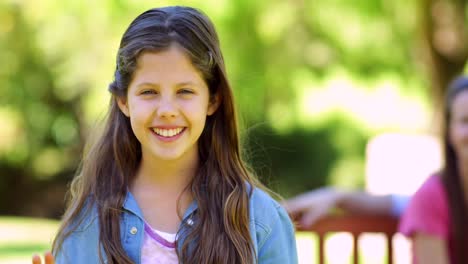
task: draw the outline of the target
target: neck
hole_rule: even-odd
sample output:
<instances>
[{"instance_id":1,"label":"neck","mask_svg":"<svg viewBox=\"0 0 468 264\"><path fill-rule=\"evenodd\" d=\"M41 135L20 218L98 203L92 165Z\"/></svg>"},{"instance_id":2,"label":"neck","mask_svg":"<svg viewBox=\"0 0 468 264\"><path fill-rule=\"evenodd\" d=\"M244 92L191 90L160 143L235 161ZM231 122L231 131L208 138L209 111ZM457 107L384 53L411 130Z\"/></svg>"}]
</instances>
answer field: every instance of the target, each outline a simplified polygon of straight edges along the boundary
<instances>
[{"instance_id":1,"label":"neck","mask_svg":"<svg viewBox=\"0 0 468 264\"><path fill-rule=\"evenodd\" d=\"M181 190L186 187L194 176L198 165L186 166L184 167L169 163L164 163L156 164L154 163L148 164L142 161L142 163L139 169L135 180L135 184L141 183L150 187L157 187L163 189L179 189Z\"/></svg>"},{"instance_id":2,"label":"neck","mask_svg":"<svg viewBox=\"0 0 468 264\"><path fill-rule=\"evenodd\" d=\"M133 186L145 186L148 188L156 188L162 190L180 192L187 186L195 175L198 167L198 155L194 155L186 156L179 160L166 160L152 159L144 156L143 154L141 162L134 181Z\"/></svg>"},{"instance_id":3,"label":"neck","mask_svg":"<svg viewBox=\"0 0 468 264\"><path fill-rule=\"evenodd\" d=\"M191 158L187 158L177 161L173 161L150 159L145 159L143 155L140 165L130 189L142 211L144 219L154 228L172 233L176 232L183 214L186 211L193 199L190 189L186 189L197 171L198 165L198 155L195 155Z\"/></svg>"}]
</instances>

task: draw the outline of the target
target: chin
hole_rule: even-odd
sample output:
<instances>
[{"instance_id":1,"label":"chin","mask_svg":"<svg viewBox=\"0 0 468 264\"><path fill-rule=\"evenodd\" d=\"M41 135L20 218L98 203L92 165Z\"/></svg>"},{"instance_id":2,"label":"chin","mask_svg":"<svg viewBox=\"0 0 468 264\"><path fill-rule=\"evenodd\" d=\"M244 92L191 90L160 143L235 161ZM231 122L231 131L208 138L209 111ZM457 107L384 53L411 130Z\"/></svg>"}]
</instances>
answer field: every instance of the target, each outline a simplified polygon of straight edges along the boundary
<instances>
[{"instance_id":1,"label":"chin","mask_svg":"<svg viewBox=\"0 0 468 264\"><path fill-rule=\"evenodd\" d=\"M176 152L157 152L159 153L154 153L154 157L161 160L165 161L169 161L180 160L184 155L184 153Z\"/></svg>"}]
</instances>

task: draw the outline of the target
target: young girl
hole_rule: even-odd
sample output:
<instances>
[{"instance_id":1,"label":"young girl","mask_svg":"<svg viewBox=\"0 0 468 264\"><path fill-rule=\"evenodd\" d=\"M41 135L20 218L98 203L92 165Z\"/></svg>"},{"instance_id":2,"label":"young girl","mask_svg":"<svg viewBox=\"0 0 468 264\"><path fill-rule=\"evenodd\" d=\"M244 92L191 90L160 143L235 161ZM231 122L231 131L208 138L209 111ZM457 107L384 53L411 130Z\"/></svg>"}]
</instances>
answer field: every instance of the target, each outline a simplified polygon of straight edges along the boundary
<instances>
[{"instance_id":1,"label":"young girl","mask_svg":"<svg viewBox=\"0 0 468 264\"><path fill-rule=\"evenodd\" d=\"M241 158L233 96L226 72L215 28L205 15L193 8L176 6L148 10L137 17L123 35L117 57L115 80L108 86L112 96L109 115L104 132L96 144L92 145L84 157L79 175L72 181L70 202L53 245L53 256L46 255L46 263L81 263L251 263L297 263L294 230L287 213L263 191L257 188L260 184L250 175ZM33 263L40 262L36 255Z\"/></svg>"},{"instance_id":2,"label":"young girl","mask_svg":"<svg viewBox=\"0 0 468 264\"><path fill-rule=\"evenodd\" d=\"M436 264L454 263L461 264L468 263L468 230L466 226L467 221L468 193L468 77L460 77L454 81L449 89L446 97L444 146L445 150L445 165L440 174L431 176L417 191L404 214L400 224L400 231L411 238L413 242L414 263Z\"/></svg>"}]
</instances>

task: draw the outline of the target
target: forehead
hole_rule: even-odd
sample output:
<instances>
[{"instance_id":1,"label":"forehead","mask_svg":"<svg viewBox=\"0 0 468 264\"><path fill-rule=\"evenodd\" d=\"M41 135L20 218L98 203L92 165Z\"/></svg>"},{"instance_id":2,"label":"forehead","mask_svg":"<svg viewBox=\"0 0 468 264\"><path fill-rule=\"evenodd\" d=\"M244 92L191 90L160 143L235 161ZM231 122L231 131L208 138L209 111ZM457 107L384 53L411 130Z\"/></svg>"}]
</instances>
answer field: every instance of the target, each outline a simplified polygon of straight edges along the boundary
<instances>
[{"instance_id":1,"label":"forehead","mask_svg":"<svg viewBox=\"0 0 468 264\"><path fill-rule=\"evenodd\" d=\"M145 51L137 58L137 66L134 75L134 81L146 81L151 82L176 80L180 82L183 78L186 81L202 81L202 77L200 73L194 66L185 51L177 45L172 45L168 48L161 51Z\"/></svg>"},{"instance_id":2,"label":"forehead","mask_svg":"<svg viewBox=\"0 0 468 264\"><path fill-rule=\"evenodd\" d=\"M451 110L454 115L468 115L468 89L465 89L465 90L456 95L452 103Z\"/></svg>"}]
</instances>

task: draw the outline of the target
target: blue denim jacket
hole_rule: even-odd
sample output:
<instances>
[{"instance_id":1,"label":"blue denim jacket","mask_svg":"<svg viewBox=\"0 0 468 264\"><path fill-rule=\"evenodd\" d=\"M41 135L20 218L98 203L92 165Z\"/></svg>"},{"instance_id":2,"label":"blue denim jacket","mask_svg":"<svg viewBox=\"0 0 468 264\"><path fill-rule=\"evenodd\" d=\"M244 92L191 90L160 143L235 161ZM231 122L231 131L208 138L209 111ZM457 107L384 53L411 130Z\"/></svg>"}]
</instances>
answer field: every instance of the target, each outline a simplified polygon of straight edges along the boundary
<instances>
[{"instance_id":1,"label":"blue denim jacket","mask_svg":"<svg viewBox=\"0 0 468 264\"><path fill-rule=\"evenodd\" d=\"M267 194L259 189L255 189L249 202L250 222L250 231L255 250L256 256L259 264L281 264L298 263L297 256L294 229L289 217L283 208ZM99 228L97 214L97 210L93 209L84 219L75 231L65 240L61 249L56 255L56 263L61 264L100 264L98 252L99 242ZM144 232L144 222L142 213L136 201L129 191L123 206L124 210L121 220L121 239L123 247L130 258L137 264L141 264L141 249L143 244ZM192 220L193 213L197 208L195 201L189 207L184 214L183 220L190 226L191 222L197 219ZM185 239L183 231L181 236L177 239Z\"/></svg>"}]
</instances>

